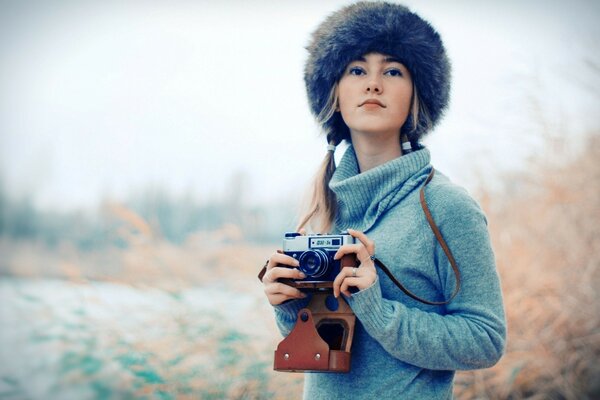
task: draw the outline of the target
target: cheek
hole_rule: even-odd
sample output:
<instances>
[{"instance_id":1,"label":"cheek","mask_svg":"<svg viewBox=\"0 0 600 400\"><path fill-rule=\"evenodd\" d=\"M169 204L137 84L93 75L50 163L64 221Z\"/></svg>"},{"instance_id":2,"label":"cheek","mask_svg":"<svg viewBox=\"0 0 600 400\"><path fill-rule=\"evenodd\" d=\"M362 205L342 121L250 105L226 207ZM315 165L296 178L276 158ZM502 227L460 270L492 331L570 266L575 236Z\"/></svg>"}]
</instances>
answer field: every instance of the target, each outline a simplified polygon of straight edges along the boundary
<instances>
[{"instance_id":1,"label":"cheek","mask_svg":"<svg viewBox=\"0 0 600 400\"><path fill-rule=\"evenodd\" d=\"M410 114L412 103L412 86L411 88L407 88L396 95L394 103L397 105L396 112L397 115L406 117Z\"/></svg>"},{"instance_id":2,"label":"cheek","mask_svg":"<svg viewBox=\"0 0 600 400\"><path fill-rule=\"evenodd\" d=\"M337 100L338 112L339 110L344 118L344 115L349 115L353 111L355 100L353 100L351 92L346 90L341 89L339 91Z\"/></svg>"},{"instance_id":3,"label":"cheek","mask_svg":"<svg viewBox=\"0 0 600 400\"><path fill-rule=\"evenodd\" d=\"M346 107L349 102L350 92L343 84L338 85L337 94L337 103L340 108L344 107L345 105Z\"/></svg>"},{"instance_id":4,"label":"cheek","mask_svg":"<svg viewBox=\"0 0 600 400\"><path fill-rule=\"evenodd\" d=\"M405 116L409 115L411 110L411 98L403 98L399 103L400 105L398 109L397 114Z\"/></svg>"}]
</instances>

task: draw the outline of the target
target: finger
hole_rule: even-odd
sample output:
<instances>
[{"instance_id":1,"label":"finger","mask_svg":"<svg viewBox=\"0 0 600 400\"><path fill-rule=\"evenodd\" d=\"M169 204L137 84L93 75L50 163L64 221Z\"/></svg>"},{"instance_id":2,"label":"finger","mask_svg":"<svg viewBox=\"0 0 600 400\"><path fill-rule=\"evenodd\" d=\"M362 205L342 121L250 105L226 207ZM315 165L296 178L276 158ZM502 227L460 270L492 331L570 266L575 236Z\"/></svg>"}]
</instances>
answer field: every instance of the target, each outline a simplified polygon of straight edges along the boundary
<instances>
[{"instance_id":1,"label":"finger","mask_svg":"<svg viewBox=\"0 0 600 400\"><path fill-rule=\"evenodd\" d=\"M269 303L274 306L282 303L289 300L292 300L306 297L307 296L299 297L291 297L281 294L276 294L268 297Z\"/></svg>"},{"instance_id":2,"label":"finger","mask_svg":"<svg viewBox=\"0 0 600 400\"><path fill-rule=\"evenodd\" d=\"M341 259L344 255L351 254L355 254L358 256L367 254L367 250L366 249L362 243L358 243L356 244L350 244L341 246L338 250L334 256L334 259Z\"/></svg>"},{"instance_id":3,"label":"finger","mask_svg":"<svg viewBox=\"0 0 600 400\"><path fill-rule=\"evenodd\" d=\"M298 267L300 263L296 259L290 256L277 252L270 256L267 266L267 270L271 269L275 267L279 264L288 265L294 267Z\"/></svg>"},{"instance_id":4,"label":"finger","mask_svg":"<svg viewBox=\"0 0 600 400\"><path fill-rule=\"evenodd\" d=\"M342 283L346 278L347 277L352 276L352 272L353 268L351 267L344 267L336 277L332 285L333 287L334 297L338 297L340 293L340 288Z\"/></svg>"},{"instance_id":5,"label":"finger","mask_svg":"<svg viewBox=\"0 0 600 400\"><path fill-rule=\"evenodd\" d=\"M370 239L363 232L351 229L348 229L348 233L352 236L359 240L365 247L370 255L374 255L375 253L375 242Z\"/></svg>"},{"instance_id":6,"label":"finger","mask_svg":"<svg viewBox=\"0 0 600 400\"><path fill-rule=\"evenodd\" d=\"M263 278L263 283L268 282L275 282L279 279L282 278L299 279L303 279L307 277L303 272L298 269L294 268L280 267L275 267L267 271Z\"/></svg>"},{"instance_id":7,"label":"finger","mask_svg":"<svg viewBox=\"0 0 600 400\"><path fill-rule=\"evenodd\" d=\"M276 282L269 285L266 285L264 291L267 296L283 295L289 298L302 298L306 297L306 294L295 288L285 284Z\"/></svg>"},{"instance_id":8,"label":"finger","mask_svg":"<svg viewBox=\"0 0 600 400\"><path fill-rule=\"evenodd\" d=\"M306 229L302 228L298 230L298 233L303 236L306 235Z\"/></svg>"},{"instance_id":9,"label":"finger","mask_svg":"<svg viewBox=\"0 0 600 400\"><path fill-rule=\"evenodd\" d=\"M349 290L350 287L356 287L358 288L360 281L361 278L357 277L346 277L341 284L340 288L340 292L346 296L346 297L350 297L352 295L350 291Z\"/></svg>"}]
</instances>

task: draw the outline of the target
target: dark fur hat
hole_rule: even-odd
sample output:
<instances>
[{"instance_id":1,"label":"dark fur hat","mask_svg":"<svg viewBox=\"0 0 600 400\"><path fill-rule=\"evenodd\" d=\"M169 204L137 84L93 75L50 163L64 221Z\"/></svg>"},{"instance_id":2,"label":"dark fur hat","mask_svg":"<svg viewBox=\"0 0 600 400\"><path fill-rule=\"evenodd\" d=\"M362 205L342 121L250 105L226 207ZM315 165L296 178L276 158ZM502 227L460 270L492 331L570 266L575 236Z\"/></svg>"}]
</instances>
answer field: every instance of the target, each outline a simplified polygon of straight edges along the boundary
<instances>
[{"instance_id":1,"label":"dark fur hat","mask_svg":"<svg viewBox=\"0 0 600 400\"><path fill-rule=\"evenodd\" d=\"M411 74L418 93L421 111L416 131L412 130L413 124L410 116L401 131L408 135L413 147L425 133L438 122L448 104L450 87L450 64L440 37L430 24L404 6L383 2L359 2L343 8L332 14L316 29L308 46L309 56L305 66L305 83L312 113L317 117L326 105L333 85L340 79L347 65L358 58L373 51L396 57L407 67ZM328 134L328 141L333 139L337 143L344 139L349 139L349 132L341 117L340 112L336 112L333 117L323 123L323 128Z\"/></svg>"}]
</instances>

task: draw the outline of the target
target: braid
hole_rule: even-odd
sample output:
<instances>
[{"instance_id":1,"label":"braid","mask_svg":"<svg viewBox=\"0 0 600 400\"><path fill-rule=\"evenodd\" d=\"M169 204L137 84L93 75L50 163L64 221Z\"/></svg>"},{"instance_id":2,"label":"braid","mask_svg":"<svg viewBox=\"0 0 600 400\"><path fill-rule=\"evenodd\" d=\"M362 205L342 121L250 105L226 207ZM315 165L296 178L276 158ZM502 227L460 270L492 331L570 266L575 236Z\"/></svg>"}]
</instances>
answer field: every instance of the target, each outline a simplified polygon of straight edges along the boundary
<instances>
[{"instance_id":1,"label":"braid","mask_svg":"<svg viewBox=\"0 0 600 400\"><path fill-rule=\"evenodd\" d=\"M313 183L313 190L308 211L301 219L296 231L304 228L309 221L315 221L317 226L315 228L321 233L328 233L333 225L337 210L336 196L329 187L329 183L335 171L335 163L334 150L328 150L326 155L317 173ZM340 143L340 140L335 138L335 134L331 131L327 136L328 144L335 147Z\"/></svg>"}]
</instances>

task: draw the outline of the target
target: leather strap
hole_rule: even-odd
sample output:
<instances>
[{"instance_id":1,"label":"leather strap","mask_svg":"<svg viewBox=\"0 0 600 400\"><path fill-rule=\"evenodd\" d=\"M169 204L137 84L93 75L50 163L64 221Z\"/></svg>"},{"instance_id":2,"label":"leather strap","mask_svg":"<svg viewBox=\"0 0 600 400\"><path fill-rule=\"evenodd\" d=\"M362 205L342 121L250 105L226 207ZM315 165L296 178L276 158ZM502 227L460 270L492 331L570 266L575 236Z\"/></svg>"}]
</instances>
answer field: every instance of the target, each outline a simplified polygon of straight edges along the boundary
<instances>
[{"instance_id":1,"label":"leather strap","mask_svg":"<svg viewBox=\"0 0 600 400\"><path fill-rule=\"evenodd\" d=\"M267 266L269 262L269 260L267 260L264 265L260 271L258 275L258 279L262 282L265 274L266 274L267 270Z\"/></svg>"},{"instance_id":2,"label":"leather strap","mask_svg":"<svg viewBox=\"0 0 600 400\"><path fill-rule=\"evenodd\" d=\"M417 301L430 305L444 305L449 303L455 298L459 291L461 286L460 272L454 257L435 222L429 209L427 203L425 196L425 187L432 179L435 173L435 169L433 167L420 190L420 203L429 225L450 263L455 275L456 283L454 291L448 300L442 301L431 301L423 299L413 293L398 281L386 266L379 259L375 258L374 262L390 279L391 281L407 295ZM258 277L261 282L264 276L268 262L268 259L259 273Z\"/></svg>"},{"instance_id":3,"label":"leather strap","mask_svg":"<svg viewBox=\"0 0 600 400\"><path fill-rule=\"evenodd\" d=\"M459 292L461 285L460 272L452 253L443 237L432 216L427 204L425 196L425 187L432 179L435 173L435 170L432 166L432 169L420 191L420 202L428 222L437 240L440 244L454 271L456 283L454 291L448 300L441 302L425 302L426 304L437 305L441 305L448 304Z\"/></svg>"},{"instance_id":4,"label":"leather strap","mask_svg":"<svg viewBox=\"0 0 600 400\"><path fill-rule=\"evenodd\" d=\"M461 285L460 278L460 272L453 256L439 229L435 223L427 204L425 196L425 187L432 179L435 173L435 169L433 167L420 191L420 200L421 206L425 214L427 220L437 240L440 244L450 263L454 272L456 280L456 285L454 291L448 300L442 301L431 301L423 299L413 293L401 284L381 261L375 258L374 262L392 281L399 288L408 296L422 303L430 305L444 305L450 303L458 293Z\"/></svg>"}]
</instances>

